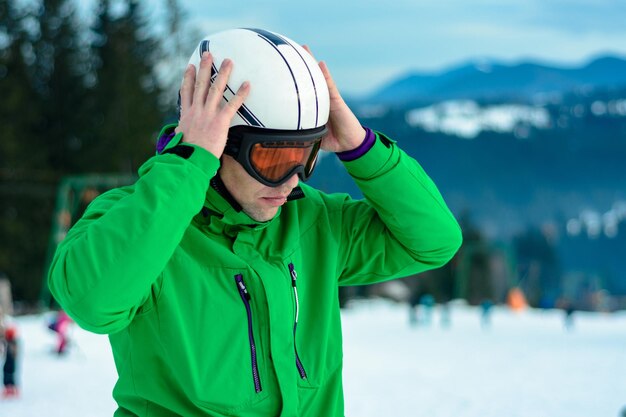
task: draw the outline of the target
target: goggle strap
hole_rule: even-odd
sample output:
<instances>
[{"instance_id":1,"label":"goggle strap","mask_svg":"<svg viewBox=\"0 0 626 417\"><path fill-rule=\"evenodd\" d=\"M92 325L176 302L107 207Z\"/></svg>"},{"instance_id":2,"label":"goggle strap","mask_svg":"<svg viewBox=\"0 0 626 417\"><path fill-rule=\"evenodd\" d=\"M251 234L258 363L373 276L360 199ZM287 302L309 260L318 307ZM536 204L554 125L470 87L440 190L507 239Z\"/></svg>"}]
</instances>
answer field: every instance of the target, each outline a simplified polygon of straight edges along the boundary
<instances>
[{"instance_id":1,"label":"goggle strap","mask_svg":"<svg viewBox=\"0 0 626 417\"><path fill-rule=\"evenodd\" d=\"M224 149L224 154L231 156L236 159L241 149L241 139L239 138L230 138L230 136L227 140L226 145Z\"/></svg>"},{"instance_id":2,"label":"goggle strap","mask_svg":"<svg viewBox=\"0 0 626 417\"><path fill-rule=\"evenodd\" d=\"M240 126L242 125L229 128L228 135L228 140L238 139L240 141L245 138L248 138L254 142L275 141L285 140L290 141L296 140L301 141L310 141L322 137L327 133L328 129L326 125L310 129L292 130L272 129L253 126Z\"/></svg>"}]
</instances>

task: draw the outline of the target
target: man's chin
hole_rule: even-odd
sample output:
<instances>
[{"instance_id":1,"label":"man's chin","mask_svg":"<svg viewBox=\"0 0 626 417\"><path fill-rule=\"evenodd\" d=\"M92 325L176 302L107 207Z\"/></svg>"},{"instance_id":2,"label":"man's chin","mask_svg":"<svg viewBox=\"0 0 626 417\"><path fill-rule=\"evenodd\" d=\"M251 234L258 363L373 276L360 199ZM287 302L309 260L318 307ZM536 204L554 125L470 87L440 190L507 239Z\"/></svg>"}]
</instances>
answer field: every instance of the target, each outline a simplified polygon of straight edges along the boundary
<instances>
[{"instance_id":1,"label":"man's chin","mask_svg":"<svg viewBox=\"0 0 626 417\"><path fill-rule=\"evenodd\" d=\"M276 207L267 208L252 210L246 210L244 207L244 212L250 216L254 220L260 222L264 222L272 220L276 215L280 206Z\"/></svg>"}]
</instances>

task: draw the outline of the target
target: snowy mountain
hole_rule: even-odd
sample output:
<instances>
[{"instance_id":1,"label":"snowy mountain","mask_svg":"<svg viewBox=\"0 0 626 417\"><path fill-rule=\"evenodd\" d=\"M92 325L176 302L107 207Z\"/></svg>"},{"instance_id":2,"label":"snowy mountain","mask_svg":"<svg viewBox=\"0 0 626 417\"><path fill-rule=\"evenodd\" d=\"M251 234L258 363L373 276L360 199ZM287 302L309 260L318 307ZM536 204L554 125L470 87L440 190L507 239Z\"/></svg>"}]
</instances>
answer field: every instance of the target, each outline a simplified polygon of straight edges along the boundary
<instances>
[{"instance_id":1,"label":"snowy mountain","mask_svg":"<svg viewBox=\"0 0 626 417\"><path fill-rule=\"evenodd\" d=\"M402 105L413 102L434 102L451 99L502 100L533 100L538 94L561 94L578 90L626 86L626 59L614 56L603 56L592 60L586 64L579 67L571 67L551 66L535 62L524 62L516 64L505 64L494 61L476 61L456 66L438 73L411 73L389 83L365 99L367 103Z\"/></svg>"},{"instance_id":2,"label":"snowy mountain","mask_svg":"<svg viewBox=\"0 0 626 417\"><path fill-rule=\"evenodd\" d=\"M563 276L582 273L602 277L605 287L614 294L626 294L626 258L623 253L626 242L626 216L616 215L626 200L626 169L626 87L583 88L567 93L537 95L532 100L452 98L400 104L351 102L362 124L381 131L397 141L401 148L418 161L435 181L451 209L457 216L468 215L476 227L491 240L509 242L513 237L530 229L553 230L552 243L556 245ZM347 192L359 198L360 192L336 158L323 158L310 183L326 191ZM610 82L626 77L626 70L617 71L626 61L606 58L598 60L578 70L569 71L581 80L596 83L603 73ZM505 69L500 67L481 68L485 75ZM467 67L454 74L470 76L474 71ZM603 222L588 222L589 213ZM421 78L423 87L434 80Z\"/></svg>"},{"instance_id":3,"label":"snowy mountain","mask_svg":"<svg viewBox=\"0 0 626 417\"><path fill-rule=\"evenodd\" d=\"M472 139L478 136L482 131L490 131L502 133L512 133L519 137L529 136L529 129L547 129L551 127L550 113L544 107L521 104L501 104L485 106L479 106L474 100L448 100L443 102L407 111L406 116L406 122L411 126L421 128L429 132L442 132L462 138Z\"/></svg>"},{"instance_id":4,"label":"snowy mountain","mask_svg":"<svg viewBox=\"0 0 626 417\"><path fill-rule=\"evenodd\" d=\"M423 105L415 104L395 107L384 104L370 105L354 102L353 107L362 123L385 133L397 141L403 150L418 160L437 184L456 214L469 209L478 222L502 237L531 224L540 225L559 216L576 217L584 210L607 211L617 202L626 200L626 170L622 169L626 156L626 86L620 89L588 91L532 103L505 101L483 102L471 99L451 99ZM330 192L345 191L360 197L358 189L334 158L324 158L311 183Z\"/></svg>"}]
</instances>

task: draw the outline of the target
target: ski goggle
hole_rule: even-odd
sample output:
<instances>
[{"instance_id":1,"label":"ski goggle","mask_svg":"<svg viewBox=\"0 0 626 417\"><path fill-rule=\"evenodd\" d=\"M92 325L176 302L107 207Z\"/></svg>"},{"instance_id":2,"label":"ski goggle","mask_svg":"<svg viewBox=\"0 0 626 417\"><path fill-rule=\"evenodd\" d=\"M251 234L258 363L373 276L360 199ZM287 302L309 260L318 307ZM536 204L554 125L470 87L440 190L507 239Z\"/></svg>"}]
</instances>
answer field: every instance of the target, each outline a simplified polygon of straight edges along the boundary
<instances>
[{"instance_id":1,"label":"ski goggle","mask_svg":"<svg viewBox=\"0 0 626 417\"><path fill-rule=\"evenodd\" d=\"M322 139L328 133L325 125L317 128L301 130L289 130L269 129L247 126L236 126L229 129L228 139L224 153L231 156L242 165L248 174L265 185L273 187L279 186L297 173L302 181L308 180L314 170Z\"/></svg>"}]
</instances>

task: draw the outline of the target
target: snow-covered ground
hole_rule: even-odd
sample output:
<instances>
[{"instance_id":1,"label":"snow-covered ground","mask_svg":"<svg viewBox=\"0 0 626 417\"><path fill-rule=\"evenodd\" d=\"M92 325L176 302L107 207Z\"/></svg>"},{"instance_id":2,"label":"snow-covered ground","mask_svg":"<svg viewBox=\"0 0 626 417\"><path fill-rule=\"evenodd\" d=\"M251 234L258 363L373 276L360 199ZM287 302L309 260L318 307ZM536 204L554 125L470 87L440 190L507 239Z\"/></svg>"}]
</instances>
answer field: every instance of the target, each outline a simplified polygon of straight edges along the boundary
<instances>
[{"instance_id":1,"label":"snow-covered ground","mask_svg":"<svg viewBox=\"0 0 626 417\"><path fill-rule=\"evenodd\" d=\"M626 314L576 313L573 330L565 331L561 311L526 311L516 314L503 307L494 308L490 327L481 327L479 310L459 304L452 306L451 326L442 328L438 309L434 313L432 323L409 327L405 306L379 300L354 302L343 314L344 339L346 416L351 417L403 417L407 416L452 417L619 417L626 406ZM116 408L110 393L116 377L107 338L74 328L72 336L76 342L70 354L60 358L50 353L56 340L47 328L45 315L16 318L21 337L22 357L20 377L22 393L20 399L0 401L0 417L110 417Z\"/></svg>"}]
</instances>

